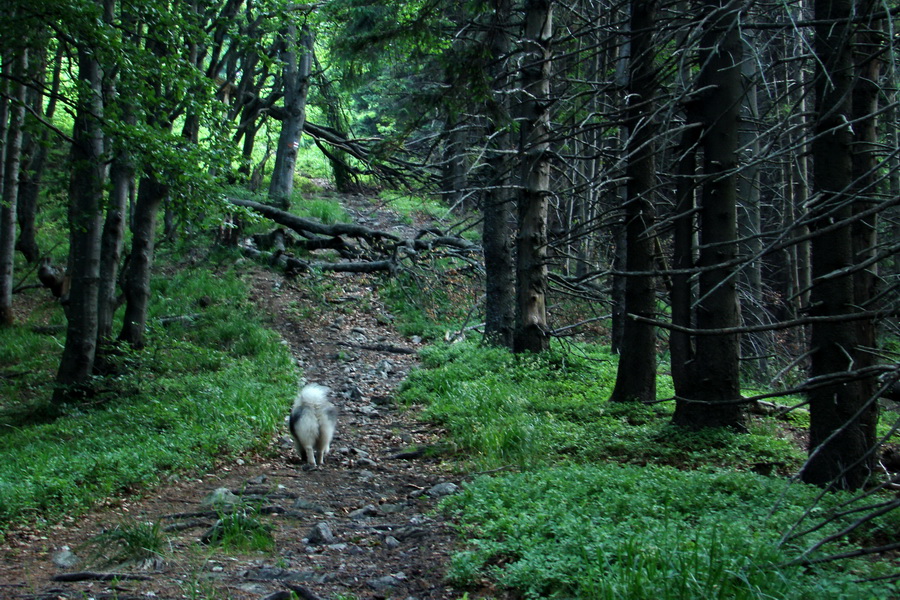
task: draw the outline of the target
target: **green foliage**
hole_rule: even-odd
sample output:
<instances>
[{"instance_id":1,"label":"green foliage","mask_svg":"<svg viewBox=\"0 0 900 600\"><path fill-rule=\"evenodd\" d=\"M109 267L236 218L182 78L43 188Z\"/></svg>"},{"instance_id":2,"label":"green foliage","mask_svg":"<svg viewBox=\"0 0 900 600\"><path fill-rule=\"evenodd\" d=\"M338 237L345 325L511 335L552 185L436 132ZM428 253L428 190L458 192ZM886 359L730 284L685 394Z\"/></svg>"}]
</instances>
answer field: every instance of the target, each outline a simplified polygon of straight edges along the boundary
<instances>
[{"instance_id":1,"label":"green foliage","mask_svg":"<svg viewBox=\"0 0 900 600\"><path fill-rule=\"evenodd\" d=\"M4 409L14 408L0 434L0 530L15 522L56 519L65 514L79 514L104 497L143 488L172 473L210 466L218 458L258 447L280 423L296 383L290 354L273 333L265 329L246 300L247 290L232 272L214 274L199 270L187 270L155 278L148 346L141 354L120 354L121 374L104 380L91 404L64 406L40 418L34 417L49 406L53 377L4 383ZM10 356L12 369L48 374L55 365L59 350L47 353L47 342L19 328L0 330L5 341L22 340L29 343ZM190 316L163 326L163 317Z\"/></svg>"},{"instance_id":2,"label":"green foliage","mask_svg":"<svg viewBox=\"0 0 900 600\"><path fill-rule=\"evenodd\" d=\"M668 467L607 465L555 468L491 478L481 477L444 503L444 508L455 516L469 548L454 557L449 577L458 583L472 584L485 574L531 598L548 597L647 600L714 598L730 599L795 598L890 598L898 592L894 585L856 583L859 576L877 571L864 563L816 568L789 565L796 549L778 544L783 531L813 503L820 490L748 473L708 472L683 472ZM827 500L832 506L844 499L836 496ZM835 531L841 523L833 523L828 530Z\"/></svg>"},{"instance_id":3,"label":"green foliage","mask_svg":"<svg viewBox=\"0 0 900 600\"><path fill-rule=\"evenodd\" d=\"M478 467L491 468L511 464L531 467L565 461L611 460L632 464L664 463L692 469L710 464L749 469L760 463L782 469L799 465L803 456L772 422L752 426L750 434L738 434L727 430L685 431L670 425L671 407L665 405L649 406L637 403L608 403L615 380L616 358L597 346L556 347L543 355L515 355L506 350L481 346L474 341L450 346L436 346L423 351L423 369L411 372L400 394L405 401L425 404L425 416L446 426L455 444L476 462ZM660 375L660 387L672 384Z\"/></svg>"}]
</instances>

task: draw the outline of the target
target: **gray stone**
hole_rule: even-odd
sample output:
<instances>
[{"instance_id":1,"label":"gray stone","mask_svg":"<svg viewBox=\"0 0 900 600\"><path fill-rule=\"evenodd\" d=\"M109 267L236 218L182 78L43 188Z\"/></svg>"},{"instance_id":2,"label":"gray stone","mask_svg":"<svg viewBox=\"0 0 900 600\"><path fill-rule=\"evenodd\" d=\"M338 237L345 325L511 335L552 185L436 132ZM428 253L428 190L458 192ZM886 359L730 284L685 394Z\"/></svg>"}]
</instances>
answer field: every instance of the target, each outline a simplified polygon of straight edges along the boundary
<instances>
[{"instance_id":1,"label":"gray stone","mask_svg":"<svg viewBox=\"0 0 900 600\"><path fill-rule=\"evenodd\" d=\"M201 501L201 505L206 506L232 506L241 502L240 498L234 494L228 489L223 487L215 490L209 494Z\"/></svg>"},{"instance_id":2,"label":"gray stone","mask_svg":"<svg viewBox=\"0 0 900 600\"><path fill-rule=\"evenodd\" d=\"M307 510L319 513L324 514L326 511L325 507L309 501L302 498L297 498L292 507L293 509Z\"/></svg>"},{"instance_id":3,"label":"gray stone","mask_svg":"<svg viewBox=\"0 0 900 600\"><path fill-rule=\"evenodd\" d=\"M378 515L378 510L373 504L368 504L363 507L350 512L349 514L349 518L357 520L372 516Z\"/></svg>"},{"instance_id":4,"label":"gray stone","mask_svg":"<svg viewBox=\"0 0 900 600\"><path fill-rule=\"evenodd\" d=\"M51 559L54 565L60 568L67 569L77 566L82 560L77 556L67 547L63 547L61 550L53 554Z\"/></svg>"},{"instance_id":5,"label":"gray stone","mask_svg":"<svg viewBox=\"0 0 900 600\"><path fill-rule=\"evenodd\" d=\"M314 545L325 545L335 543L335 538L328 524L324 522L320 522L313 527L307 536L307 543Z\"/></svg>"},{"instance_id":6,"label":"gray stone","mask_svg":"<svg viewBox=\"0 0 900 600\"><path fill-rule=\"evenodd\" d=\"M441 497L453 494L459 491L459 487L455 484L451 482L444 482L434 486L427 491L427 495L434 498Z\"/></svg>"},{"instance_id":7,"label":"gray stone","mask_svg":"<svg viewBox=\"0 0 900 600\"><path fill-rule=\"evenodd\" d=\"M368 580L367 583L373 590L380 592L385 592L390 590L395 587L399 586L406 577L402 572L385 576L374 579Z\"/></svg>"}]
</instances>

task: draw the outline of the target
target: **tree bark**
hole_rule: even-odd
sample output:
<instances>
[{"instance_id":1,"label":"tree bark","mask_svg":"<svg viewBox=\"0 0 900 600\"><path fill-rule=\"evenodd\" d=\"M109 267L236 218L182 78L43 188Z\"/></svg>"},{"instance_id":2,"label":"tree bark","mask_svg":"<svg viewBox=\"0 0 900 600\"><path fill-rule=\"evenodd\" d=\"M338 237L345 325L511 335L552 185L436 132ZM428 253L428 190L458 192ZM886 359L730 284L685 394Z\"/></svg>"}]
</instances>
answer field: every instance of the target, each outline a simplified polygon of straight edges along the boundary
<instances>
[{"instance_id":1,"label":"tree bark","mask_svg":"<svg viewBox=\"0 0 900 600\"><path fill-rule=\"evenodd\" d=\"M540 352L549 348L549 331L546 308L547 272L547 223L550 170L549 143L549 109L552 26L552 0L527 0L525 8L525 25L521 74L521 100L519 104L520 150L522 188L518 198L518 235L516 241L517 314L513 348L515 352Z\"/></svg>"},{"instance_id":2,"label":"tree bark","mask_svg":"<svg viewBox=\"0 0 900 600\"><path fill-rule=\"evenodd\" d=\"M147 174L141 180L135 205L134 224L131 251L127 267L122 282L122 288L126 303L119 339L135 348L142 348L145 343L144 337L151 293L150 286L154 254L156 227L160 205L168 194L168 186L160 182L155 174Z\"/></svg>"},{"instance_id":3,"label":"tree bark","mask_svg":"<svg viewBox=\"0 0 900 600\"><path fill-rule=\"evenodd\" d=\"M740 320L736 277L730 264L737 256L736 176L739 111L741 100L741 60L743 48L738 27L738 13L733 4L717 0L706 0L704 11L714 15L701 41L699 87L703 91L699 100L704 129L700 138L703 151L703 180L699 213L700 237L698 264L700 268L696 318L698 328L716 330L738 327ZM690 383L686 397L678 397L673 422L689 428L722 427L744 428L740 400L739 353L739 336L735 334L695 335L695 359L691 364Z\"/></svg>"},{"instance_id":4,"label":"tree bark","mask_svg":"<svg viewBox=\"0 0 900 600\"><path fill-rule=\"evenodd\" d=\"M307 27L303 25L298 35L297 25L288 18L281 33L283 46L282 54L284 90L284 105L283 110L271 113L281 119L281 127L272 177L269 190L269 198L277 206L285 208L290 206L296 160L305 120L307 95L309 87L310 70L313 48L313 38Z\"/></svg>"},{"instance_id":5,"label":"tree bark","mask_svg":"<svg viewBox=\"0 0 900 600\"><path fill-rule=\"evenodd\" d=\"M743 291L741 304L743 324L749 326L763 325L770 322L765 301L762 273L763 250L760 196L760 167L757 163L760 153L759 128L759 111L757 97L758 62L749 58L742 63L742 77L744 89L740 120L739 145L743 150L745 158L739 166L738 187L738 227L740 243L740 253L745 261L741 268L740 277ZM772 333L763 331L743 335L741 341L741 357L747 371L756 381L763 381L768 369L768 355L774 346ZM751 56L754 38L750 37L743 41L747 51L746 56Z\"/></svg>"},{"instance_id":6,"label":"tree bark","mask_svg":"<svg viewBox=\"0 0 900 600\"><path fill-rule=\"evenodd\" d=\"M816 117L812 147L815 198L813 206L812 281L810 315L839 318L813 324L811 332L811 357L810 376L816 378L840 377L868 362L860 348L860 335L868 336L868 323L859 324L839 319L841 315L859 310L855 293L868 294L868 277L841 274L854 263L854 249L864 252L869 245L868 234L854 239L854 230L868 226L864 221L852 226L848 220L867 195L858 188L866 179L854 181L854 168L861 169L871 159L866 155L870 148L865 129L875 124L867 121L849 126L856 113L853 102L859 100L865 103L860 112L869 108L868 88L854 89L854 70L850 18L855 13L853 0L815 0L815 19L829 24L816 25L814 47L817 59L816 94ZM804 482L844 489L856 489L864 486L874 467L874 428L877 417L876 405L867 392L871 387L858 380L817 387L808 393L810 412L810 455L800 474ZM853 140L855 127L860 127L862 139ZM864 154L854 160L855 149Z\"/></svg>"},{"instance_id":7,"label":"tree bark","mask_svg":"<svg viewBox=\"0 0 900 600\"><path fill-rule=\"evenodd\" d=\"M646 322L633 319L631 315L652 319L656 310L656 294L655 277L647 274L654 270L655 237L652 230L655 220L654 192L656 185L655 152L655 139L658 133L654 115L656 98L656 68L654 64L656 53L653 40L657 6L656 0L633 0L631 5L630 78L627 95L630 104L627 116L628 140L626 146L627 164L626 168L625 237L626 256L625 303L625 315L620 355L615 386L611 396L611 401L652 401L656 399L656 329Z\"/></svg>"},{"instance_id":8,"label":"tree bark","mask_svg":"<svg viewBox=\"0 0 900 600\"><path fill-rule=\"evenodd\" d=\"M2 206L0 206L0 326L8 326L13 324L12 295L14 280L14 259L16 235L16 216L19 186L19 177L22 153L23 127L25 112L26 90L25 85L20 81L26 77L28 61L28 51L22 47L5 58L11 62L9 73L13 74L18 80L10 83L9 123L4 142L2 181Z\"/></svg>"},{"instance_id":9,"label":"tree bark","mask_svg":"<svg viewBox=\"0 0 900 600\"><path fill-rule=\"evenodd\" d=\"M495 90L486 111L488 115L488 136L491 141L488 159L488 183L483 202L483 243L486 293L485 310L485 340L487 344L513 349L516 304L515 283L515 264L513 256L515 216L513 212L514 201L511 191L511 165L506 153L513 145L508 127L509 117L509 104L507 96L508 79L503 73L507 63L501 59L509 53L511 46L508 30L511 11L511 0L493 0L494 11L487 42L494 66L491 70L491 80L496 82L499 89Z\"/></svg>"},{"instance_id":10,"label":"tree bark","mask_svg":"<svg viewBox=\"0 0 900 600\"><path fill-rule=\"evenodd\" d=\"M92 374L95 360L98 323L97 307L100 255L101 211L105 174L103 155L103 134L100 123L103 114L102 95L102 71L94 54L89 48L83 47L78 50L80 90L73 131L72 168L69 189L70 204L69 211L70 245L68 267L71 278L71 285L67 302L67 329L66 340L57 376L57 387L54 394L54 403L61 403L79 395Z\"/></svg>"},{"instance_id":11,"label":"tree bark","mask_svg":"<svg viewBox=\"0 0 900 600\"><path fill-rule=\"evenodd\" d=\"M46 169L50 132L48 128L42 128L38 131L27 131L23 143L23 160L20 176L20 185L17 208L17 219L19 226L19 234L16 244L16 249L21 252L28 262L38 262L41 254L36 238L35 222L42 179ZM61 79L62 58L64 45L60 43L53 63L53 75L49 90L46 94L42 91L46 82L47 60L47 35L41 35L40 43L30 51L29 60L30 77L36 82L35 89L30 89L27 93L29 110L38 117L52 122L58 95Z\"/></svg>"}]
</instances>

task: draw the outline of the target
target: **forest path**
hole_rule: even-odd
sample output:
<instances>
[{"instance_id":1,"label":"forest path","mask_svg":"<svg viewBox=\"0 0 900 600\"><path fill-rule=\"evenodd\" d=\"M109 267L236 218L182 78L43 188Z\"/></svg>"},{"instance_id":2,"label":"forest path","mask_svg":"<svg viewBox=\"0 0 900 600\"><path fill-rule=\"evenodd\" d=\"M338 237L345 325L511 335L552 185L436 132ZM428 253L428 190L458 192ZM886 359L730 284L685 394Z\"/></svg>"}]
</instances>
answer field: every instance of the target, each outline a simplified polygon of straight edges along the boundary
<instances>
[{"instance_id":1,"label":"forest path","mask_svg":"<svg viewBox=\"0 0 900 600\"><path fill-rule=\"evenodd\" d=\"M328 274L330 284L324 296L312 292L302 277L292 280L258 267L251 278L253 300L289 346L306 380L330 386L341 415L331 454L322 470L304 470L284 429L272 436L266 451L230 461L200 476L156 488L147 497L118 501L48 531L29 534L0 563L0 599L95 600L182 599L287 600L291 587L306 594L306 600L383 598L448 599L463 596L443 581L454 537L451 527L433 510L443 489L459 483L459 477L444 467L439 458L403 455L405 449L438 441L440 432L416 419L413 411L393 406L394 389L417 363L417 355L396 350L418 350L415 341L398 336L366 275ZM101 569L105 572L128 573L139 579L60 581L54 577L95 567L81 563L63 568L67 548L81 558L86 540L126 520L161 523L170 547L161 561ZM223 487L262 506L260 519L274 527L275 550L267 552L231 553L197 542L217 520L202 503L210 493Z\"/></svg>"}]
</instances>

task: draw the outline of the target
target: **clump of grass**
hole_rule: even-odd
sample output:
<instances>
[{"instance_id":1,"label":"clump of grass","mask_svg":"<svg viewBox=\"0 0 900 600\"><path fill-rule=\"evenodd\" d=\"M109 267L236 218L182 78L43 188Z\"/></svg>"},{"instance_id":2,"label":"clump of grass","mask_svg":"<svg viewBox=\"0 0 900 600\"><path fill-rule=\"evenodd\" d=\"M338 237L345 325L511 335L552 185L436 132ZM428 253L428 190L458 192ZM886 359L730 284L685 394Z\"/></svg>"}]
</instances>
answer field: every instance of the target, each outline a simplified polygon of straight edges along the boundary
<instances>
[{"instance_id":1,"label":"clump of grass","mask_svg":"<svg viewBox=\"0 0 900 600\"><path fill-rule=\"evenodd\" d=\"M251 507L244 507L221 515L214 527L204 537L204 542L221 548L226 551L255 552L268 552L274 549L273 526L261 518L257 510Z\"/></svg>"},{"instance_id":2,"label":"clump of grass","mask_svg":"<svg viewBox=\"0 0 900 600\"><path fill-rule=\"evenodd\" d=\"M830 566L791 565L797 549L779 544L782 532L811 506L820 490L747 473L725 472L686 472L667 467L607 465L590 465L548 469L476 480L459 495L446 500L443 507L457 519L468 548L454 557L449 577L458 583L470 584L486 576L529 597L664 599L726 598L735 599L790 598L890 598L897 592L893 585L857 583L861 575L878 575L879 569L863 562ZM845 498L834 496L825 502L835 506Z\"/></svg>"},{"instance_id":3,"label":"clump of grass","mask_svg":"<svg viewBox=\"0 0 900 600\"><path fill-rule=\"evenodd\" d=\"M159 523L144 522L132 519L123 521L95 536L88 541L86 545L91 549L91 562L106 565L137 562L161 558L168 542Z\"/></svg>"},{"instance_id":4,"label":"clump of grass","mask_svg":"<svg viewBox=\"0 0 900 600\"><path fill-rule=\"evenodd\" d=\"M298 215L313 218L327 225L338 223L347 223L352 220L350 216L338 201L321 198L314 198L297 203L296 211Z\"/></svg>"},{"instance_id":5,"label":"clump of grass","mask_svg":"<svg viewBox=\"0 0 900 600\"><path fill-rule=\"evenodd\" d=\"M447 218L449 210L440 200L426 196L418 196L403 192L392 190L385 190L380 193L380 197L388 203L391 208L411 223L417 215L431 219L441 220Z\"/></svg>"}]
</instances>

